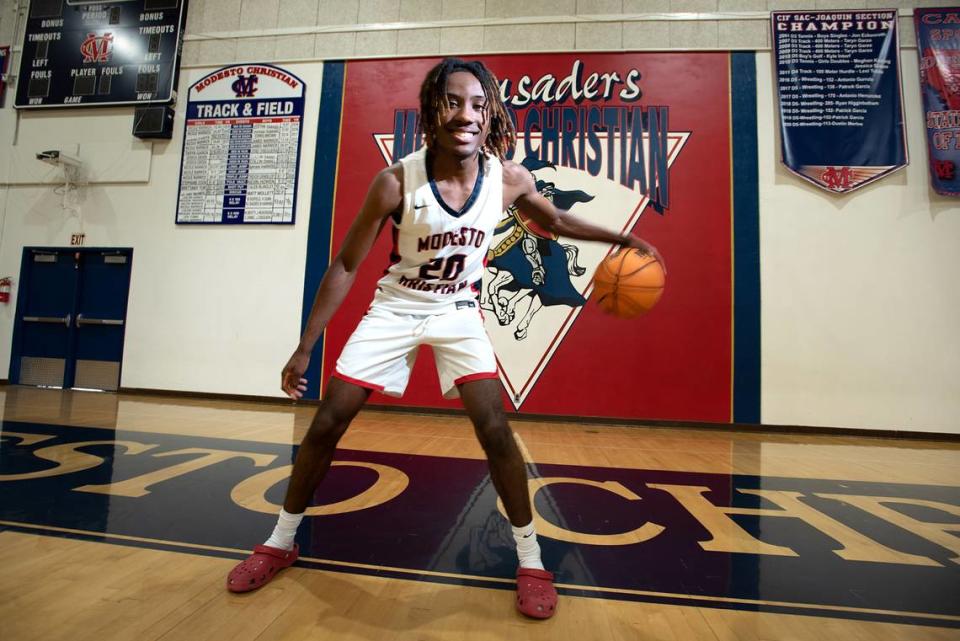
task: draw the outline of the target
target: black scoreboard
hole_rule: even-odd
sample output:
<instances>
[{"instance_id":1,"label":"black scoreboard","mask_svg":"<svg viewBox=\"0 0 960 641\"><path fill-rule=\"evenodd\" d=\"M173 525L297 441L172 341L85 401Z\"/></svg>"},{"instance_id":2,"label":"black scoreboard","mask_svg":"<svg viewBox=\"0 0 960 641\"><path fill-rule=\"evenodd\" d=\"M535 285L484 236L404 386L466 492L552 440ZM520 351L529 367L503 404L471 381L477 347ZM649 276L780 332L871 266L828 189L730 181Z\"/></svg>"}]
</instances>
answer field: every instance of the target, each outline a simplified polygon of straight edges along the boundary
<instances>
[{"instance_id":1,"label":"black scoreboard","mask_svg":"<svg viewBox=\"0 0 960 641\"><path fill-rule=\"evenodd\" d=\"M15 108L28 108L166 103L172 100L177 78L181 36L185 22L187 0L31 0L21 57L16 93Z\"/></svg>"}]
</instances>

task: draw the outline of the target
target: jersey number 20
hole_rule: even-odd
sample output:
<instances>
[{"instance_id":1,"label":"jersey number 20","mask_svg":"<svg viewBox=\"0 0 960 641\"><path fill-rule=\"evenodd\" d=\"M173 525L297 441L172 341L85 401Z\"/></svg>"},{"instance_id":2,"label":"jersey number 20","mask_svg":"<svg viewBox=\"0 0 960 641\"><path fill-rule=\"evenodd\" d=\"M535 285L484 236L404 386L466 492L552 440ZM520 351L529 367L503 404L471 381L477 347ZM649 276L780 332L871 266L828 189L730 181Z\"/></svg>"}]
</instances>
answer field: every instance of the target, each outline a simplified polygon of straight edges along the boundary
<instances>
[{"instance_id":1,"label":"jersey number 20","mask_svg":"<svg viewBox=\"0 0 960 641\"><path fill-rule=\"evenodd\" d=\"M460 276L464 269L466 255L460 254L456 254L445 258L435 258L428 263L420 267L419 274L419 278L425 280L442 280L451 281L456 279Z\"/></svg>"}]
</instances>

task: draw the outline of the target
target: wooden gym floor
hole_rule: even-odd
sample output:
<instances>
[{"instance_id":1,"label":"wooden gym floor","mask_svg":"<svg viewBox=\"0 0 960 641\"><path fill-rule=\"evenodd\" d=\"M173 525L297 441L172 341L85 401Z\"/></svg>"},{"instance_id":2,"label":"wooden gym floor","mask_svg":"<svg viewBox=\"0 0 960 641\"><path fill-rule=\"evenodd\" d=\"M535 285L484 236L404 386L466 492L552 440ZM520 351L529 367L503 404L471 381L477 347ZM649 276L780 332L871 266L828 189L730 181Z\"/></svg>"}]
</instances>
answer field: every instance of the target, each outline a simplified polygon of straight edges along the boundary
<instances>
[{"instance_id":1,"label":"wooden gym floor","mask_svg":"<svg viewBox=\"0 0 960 641\"><path fill-rule=\"evenodd\" d=\"M481 639L758 641L763 640L959 640L960 634L960 445L956 442L700 429L660 428L517 420L512 423L529 468L545 561L557 573L562 595L557 615L548 622L526 620L513 609L512 577L514 560L480 450L464 417L365 410L343 438L335 465L299 535L303 559L259 592L236 596L225 591L224 577L245 551L268 536L293 450L309 423L315 407L0 387L0 637L3 641L106 640L412 640Z\"/></svg>"}]
</instances>

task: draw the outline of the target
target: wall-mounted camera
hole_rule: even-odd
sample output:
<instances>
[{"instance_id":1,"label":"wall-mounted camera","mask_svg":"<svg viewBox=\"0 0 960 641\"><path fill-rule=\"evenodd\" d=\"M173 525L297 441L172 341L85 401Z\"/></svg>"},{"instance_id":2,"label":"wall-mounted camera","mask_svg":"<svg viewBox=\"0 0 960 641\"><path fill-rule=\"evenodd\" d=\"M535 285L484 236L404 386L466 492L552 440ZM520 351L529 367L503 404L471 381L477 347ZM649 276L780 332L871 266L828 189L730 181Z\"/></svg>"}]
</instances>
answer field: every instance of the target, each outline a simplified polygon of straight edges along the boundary
<instances>
[{"instance_id":1,"label":"wall-mounted camera","mask_svg":"<svg viewBox=\"0 0 960 641\"><path fill-rule=\"evenodd\" d=\"M36 158L41 161L54 166L63 166L67 167L78 168L82 165L82 161L78 158L66 154L59 150L49 150L36 153Z\"/></svg>"}]
</instances>

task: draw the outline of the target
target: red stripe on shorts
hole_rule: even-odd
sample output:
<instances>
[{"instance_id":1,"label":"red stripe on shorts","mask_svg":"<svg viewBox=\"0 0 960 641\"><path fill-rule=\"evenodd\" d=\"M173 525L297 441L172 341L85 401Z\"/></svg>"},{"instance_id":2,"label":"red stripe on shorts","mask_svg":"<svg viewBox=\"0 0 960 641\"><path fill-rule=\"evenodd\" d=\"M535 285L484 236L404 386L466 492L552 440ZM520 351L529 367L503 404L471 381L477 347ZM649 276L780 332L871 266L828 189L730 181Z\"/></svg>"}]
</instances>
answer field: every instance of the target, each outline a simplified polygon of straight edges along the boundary
<instances>
[{"instance_id":1,"label":"red stripe on shorts","mask_svg":"<svg viewBox=\"0 0 960 641\"><path fill-rule=\"evenodd\" d=\"M475 380L490 379L498 379L499 375L498 372L487 372L485 373L477 373L464 376L455 380L453 384L457 385Z\"/></svg>"},{"instance_id":2,"label":"red stripe on shorts","mask_svg":"<svg viewBox=\"0 0 960 641\"><path fill-rule=\"evenodd\" d=\"M335 370L332 375L333 376L352 384L379 392L383 392L384 388L383 386L363 381L349 377Z\"/></svg>"}]
</instances>

